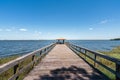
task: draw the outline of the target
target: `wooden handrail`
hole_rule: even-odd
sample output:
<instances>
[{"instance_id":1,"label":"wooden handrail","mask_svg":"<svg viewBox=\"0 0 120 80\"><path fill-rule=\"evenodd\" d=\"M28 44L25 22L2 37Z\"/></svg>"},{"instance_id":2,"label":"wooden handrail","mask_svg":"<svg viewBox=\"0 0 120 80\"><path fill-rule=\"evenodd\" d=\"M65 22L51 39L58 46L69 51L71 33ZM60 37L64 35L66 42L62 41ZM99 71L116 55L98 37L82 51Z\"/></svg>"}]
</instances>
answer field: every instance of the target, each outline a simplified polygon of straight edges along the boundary
<instances>
[{"instance_id":1,"label":"wooden handrail","mask_svg":"<svg viewBox=\"0 0 120 80\"><path fill-rule=\"evenodd\" d=\"M32 52L18 58L9 62L4 64L0 66L0 74L1 74L13 67L14 67L14 75L9 78L8 80L16 80L16 78L18 78L21 73L25 70L32 65L34 66L34 65L42 56L47 54L55 45L55 43L53 43L47 46ZM19 63L23 62L24 61L29 58L30 56L31 58L31 62L29 62L26 66L21 69L17 70L19 67ZM35 56L37 56L39 57L35 59Z\"/></svg>"},{"instance_id":2,"label":"wooden handrail","mask_svg":"<svg viewBox=\"0 0 120 80\"><path fill-rule=\"evenodd\" d=\"M81 47L74 44L68 43L66 43L68 47L76 53L79 54L82 54L86 57L87 57L93 61L94 61L94 65L91 65L92 67L98 70L99 69L97 69L95 64L97 63L99 65L103 67L107 70L109 71L116 76L116 80L120 80L120 60L109 56L101 53L99 52L93 51L86 48ZM114 71L112 68L108 67L108 65L106 65L97 60L96 57L99 57L105 59L114 63L115 63L116 66ZM87 63L91 63L87 61L86 58L83 58ZM93 54L94 56L91 57L91 55L89 53ZM82 57L80 55L78 56Z\"/></svg>"}]
</instances>

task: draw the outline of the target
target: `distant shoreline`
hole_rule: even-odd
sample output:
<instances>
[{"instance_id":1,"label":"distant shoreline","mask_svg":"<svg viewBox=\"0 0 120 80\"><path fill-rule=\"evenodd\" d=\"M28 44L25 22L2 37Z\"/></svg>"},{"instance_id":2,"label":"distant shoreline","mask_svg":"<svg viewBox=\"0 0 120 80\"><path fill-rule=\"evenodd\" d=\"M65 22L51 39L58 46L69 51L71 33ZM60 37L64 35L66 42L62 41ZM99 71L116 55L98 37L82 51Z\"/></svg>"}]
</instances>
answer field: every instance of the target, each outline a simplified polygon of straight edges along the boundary
<instances>
[{"instance_id":1,"label":"distant shoreline","mask_svg":"<svg viewBox=\"0 0 120 80\"><path fill-rule=\"evenodd\" d=\"M38 41L51 40L57 40L55 39L42 39L40 40L0 40L1 41ZM68 40L83 40L81 41L86 40L91 40L89 41L94 40L110 40L108 39L65 39Z\"/></svg>"},{"instance_id":2,"label":"distant shoreline","mask_svg":"<svg viewBox=\"0 0 120 80\"><path fill-rule=\"evenodd\" d=\"M116 40L114 41L120 40L120 38L116 38L112 39L109 39L113 41Z\"/></svg>"}]
</instances>

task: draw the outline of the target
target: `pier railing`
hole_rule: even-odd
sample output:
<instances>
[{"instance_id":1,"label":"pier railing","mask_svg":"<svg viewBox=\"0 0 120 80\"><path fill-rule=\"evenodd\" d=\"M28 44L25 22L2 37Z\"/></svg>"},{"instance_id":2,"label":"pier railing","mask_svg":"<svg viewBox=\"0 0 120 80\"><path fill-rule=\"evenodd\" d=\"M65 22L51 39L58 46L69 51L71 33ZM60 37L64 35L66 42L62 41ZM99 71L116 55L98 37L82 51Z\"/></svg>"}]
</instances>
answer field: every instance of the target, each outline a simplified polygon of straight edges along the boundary
<instances>
[{"instance_id":1,"label":"pier railing","mask_svg":"<svg viewBox=\"0 0 120 80\"><path fill-rule=\"evenodd\" d=\"M52 49L55 45L55 43L51 44L45 47L35 51L27 54L23 56L11 61L0 66L0 80L22 80L22 79L34 66L38 63L39 63L40 60Z\"/></svg>"},{"instance_id":2,"label":"pier railing","mask_svg":"<svg viewBox=\"0 0 120 80\"><path fill-rule=\"evenodd\" d=\"M98 70L100 72L107 76L111 79L114 80L112 79L116 80L114 79L119 80L120 80L120 60L117 59L106 55L102 54L98 52L93 51L82 47L80 47L76 45L68 43L66 43L68 47L72 50L83 59L85 60L83 61L85 61L94 68Z\"/></svg>"}]
</instances>

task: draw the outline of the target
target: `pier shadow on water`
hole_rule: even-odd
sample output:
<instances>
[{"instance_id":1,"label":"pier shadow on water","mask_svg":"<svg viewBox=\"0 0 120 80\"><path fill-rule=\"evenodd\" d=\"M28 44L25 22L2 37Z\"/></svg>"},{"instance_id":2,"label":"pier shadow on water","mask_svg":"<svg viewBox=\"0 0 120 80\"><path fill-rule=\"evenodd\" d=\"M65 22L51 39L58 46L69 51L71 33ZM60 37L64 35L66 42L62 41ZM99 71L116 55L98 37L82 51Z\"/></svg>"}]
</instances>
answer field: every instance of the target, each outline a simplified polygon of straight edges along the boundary
<instances>
[{"instance_id":1,"label":"pier shadow on water","mask_svg":"<svg viewBox=\"0 0 120 80\"><path fill-rule=\"evenodd\" d=\"M50 74L42 75L44 76L38 76L41 78L37 79L33 79L36 80L109 80L105 78L101 75L93 72L92 71L90 75L85 69L76 67L77 66L72 66L67 68L64 67L53 70L50 71Z\"/></svg>"}]
</instances>

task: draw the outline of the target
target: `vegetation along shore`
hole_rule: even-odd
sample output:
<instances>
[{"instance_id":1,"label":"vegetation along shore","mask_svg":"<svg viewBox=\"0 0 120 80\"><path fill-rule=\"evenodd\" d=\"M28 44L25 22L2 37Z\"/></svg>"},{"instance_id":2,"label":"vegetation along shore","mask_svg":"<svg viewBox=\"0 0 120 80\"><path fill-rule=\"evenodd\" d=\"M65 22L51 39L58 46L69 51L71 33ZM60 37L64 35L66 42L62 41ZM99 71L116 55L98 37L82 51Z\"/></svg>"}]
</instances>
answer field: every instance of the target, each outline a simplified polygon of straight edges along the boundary
<instances>
[{"instance_id":1,"label":"vegetation along shore","mask_svg":"<svg viewBox=\"0 0 120 80\"><path fill-rule=\"evenodd\" d=\"M120 59L120 46L115 47L111 50L110 51L98 51L106 55L111 56L111 57L117 58L117 59ZM0 59L0 65L4 64L4 63L6 63L14 59L15 59L19 57L19 55L11 56L10 57L2 58ZM106 75L109 77L114 80L115 79L115 76L109 72L104 69L103 69L104 68L97 65L97 68L100 70ZM105 64L111 67L114 70L115 69L115 64L111 62L101 58L99 59L103 64ZM7 75L10 75L11 71L10 72L7 72ZM5 75L3 74L2 78ZM91 60L88 59L92 63ZM2 79L1 77L0 79ZM5 74L6 75L6 74Z\"/></svg>"}]
</instances>

